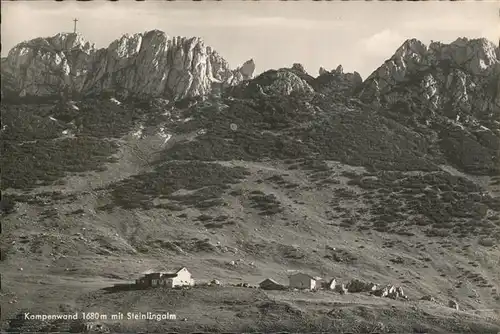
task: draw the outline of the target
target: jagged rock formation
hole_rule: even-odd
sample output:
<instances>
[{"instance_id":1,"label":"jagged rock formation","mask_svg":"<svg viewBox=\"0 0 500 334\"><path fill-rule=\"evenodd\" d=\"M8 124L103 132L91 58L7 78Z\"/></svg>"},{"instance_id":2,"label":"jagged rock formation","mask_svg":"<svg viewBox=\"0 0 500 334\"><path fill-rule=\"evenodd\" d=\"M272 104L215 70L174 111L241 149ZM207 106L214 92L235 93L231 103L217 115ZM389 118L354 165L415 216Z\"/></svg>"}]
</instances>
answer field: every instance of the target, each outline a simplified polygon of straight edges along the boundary
<instances>
[{"instance_id":1,"label":"jagged rock formation","mask_svg":"<svg viewBox=\"0 0 500 334\"><path fill-rule=\"evenodd\" d=\"M456 110L455 118L461 112L478 114L483 113L489 113L500 108L500 51L494 44L484 39L475 39L471 40L460 38L449 44L433 42L428 46L415 39L407 40L396 52L393 56L367 78L363 85L360 96L365 101L377 100L382 104L393 104L399 101L409 101L417 99L433 110L445 108Z\"/></svg>"},{"instance_id":2,"label":"jagged rock formation","mask_svg":"<svg viewBox=\"0 0 500 334\"><path fill-rule=\"evenodd\" d=\"M362 78L358 72L350 73L344 73L342 65L339 65L335 70L329 71L320 66L319 72L320 74L318 78L316 78L314 85L313 85L316 91L323 94L338 94L336 93L351 95L355 92L362 83Z\"/></svg>"},{"instance_id":3,"label":"jagged rock formation","mask_svg":"<svg viewBox=\"0 0 500 334\"><path fill-rule=\"evenodd\" d=\"M307 73L302 64L294 63L290 68L281 68L277 70L270 70L263 73L251 81L247 82L233 90L233 94L240 96L271 95L311 94L316 93L323 97L327 96L336 99L341 99L352 95L361 86L362 79L358 72L350 73L344 73L341 65L338 66L336 70L327 71L322 68L319 70L323 74L316 78L313 77Z\"/></svg>"},{"instance_id":4,"label":"jagged rock formation","mask_svg":"<svg viewBox=\"0 0 500 334\"><path fill-rule=\"evenodd\" d=\"M235 71L235 76L238 76L237 80L238 79L243 80L252 79L255 71L255 63L253 59L251 59L247 61L240 67Z\"/></svg>"},{"instance_id":5,"label":"jagged rock formation","mask_svg":"<svg viewBox=\"0 0 500 334\"><path fill-rule=\"evenodd\" d=\"M500 50L492 43L484 39L472 39L460 38L449 44L434 42L427 46L415 39L408 40L397 50L395 54L365 80L358 91L361 100L379 107L381 112L399 122L420 132L433 141L435 149L439 150L458 168L471 174L497 174L500 155L500 69Z\"/></svg>"},{"instance_id":6,"label":"jagged rock formation","mask_svg":"<svg viewBox=\"0 0 500 334\"><path fill-rule=\"evenodd\" d=\"M216 86L223 87L237 84L244 80L252 78L255 67L253 60L248 61L235 70L231 70L228 64L217 52L206 46L200 38L171 37L160 31L155 30L131 35L126 34L110 44L108 48L98 49L80 35L71 33L58 34L49 38L39 38L21 43L10 51L7 58L2 59L2 95L27 96L51 96L65 92L85 95L98 94L105 92L113 92L122 96L166 96L172 98L180 98L207 94Z\"/></svg>"}]
</instances>

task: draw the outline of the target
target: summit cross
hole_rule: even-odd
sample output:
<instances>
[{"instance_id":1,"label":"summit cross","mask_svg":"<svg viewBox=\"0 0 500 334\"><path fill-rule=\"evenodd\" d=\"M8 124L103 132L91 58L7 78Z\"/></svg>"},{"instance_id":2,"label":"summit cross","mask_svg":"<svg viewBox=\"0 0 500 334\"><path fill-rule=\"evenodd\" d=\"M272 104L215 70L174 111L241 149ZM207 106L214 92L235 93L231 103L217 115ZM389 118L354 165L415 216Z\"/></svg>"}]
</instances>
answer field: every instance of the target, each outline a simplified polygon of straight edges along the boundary
<instances>
[{"instance_id":1,"label":"summit cross","mask_svg":"<svg viewBox=\"0 0 500 334\"><path fill-rule=\"evenodd\" d=\"M74 33L76 33L76 27L78 19L75 18L73 21L74 21Z\"/></svg>"}]
</instances>

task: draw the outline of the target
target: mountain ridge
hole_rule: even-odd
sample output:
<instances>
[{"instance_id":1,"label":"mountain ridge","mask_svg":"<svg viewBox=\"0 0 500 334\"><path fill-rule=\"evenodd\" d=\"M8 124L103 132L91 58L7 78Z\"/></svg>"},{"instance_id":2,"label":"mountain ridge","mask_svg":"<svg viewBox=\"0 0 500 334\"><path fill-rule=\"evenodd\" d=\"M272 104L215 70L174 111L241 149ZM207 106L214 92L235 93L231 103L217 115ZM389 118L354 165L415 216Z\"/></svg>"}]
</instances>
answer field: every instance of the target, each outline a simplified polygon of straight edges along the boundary
<instances>
[{"instance_id":1,"label":"mountain ridge","mask_svg":"<svg viewBox=\"0 0 500 334\"><path fill-rule=\"evenodd\" d=\"M469 111L473 108L483 111L489 109L500 109L500 91L494 91L493 94L475 96L476 100L469 98L467 92L484 90L489 93L490 78L496 85L500 80L500 49L493 43L483 38L475 39L459 38L453 42L448 44L433 42L428 46L415 39L410 39L404 42L396 51L392 57L387 60L364 81L364 87L360 95L367 100L375 99L380 102L380 94L388 102L396 102L391 97L391 90L400 83L407 82L411 76L417 76L422 89L418 93L424 95L433 109L437 109L447 103L454 103L453 107ZM452 96L439 96L442 90L452 90ZM404 99L410 99L406 95Z\"/></svg>"},{"instance_id":2,"label":"mountain ridge","mask_svg":"<svg viewBox=\"0 0 500 334\"><path fill-rule=\"evenodd\" d=\"M61 91L81 95L92 95L113 91L122 96L163 96L178 98L208 94L214 85L225 86L232 85L252 77L255 67L253 60L249 60L235 70L231 70L227 62L215 51L210 47L205 45L201 38L172 37L159 30L153 30L142 33L126 34L114 41L106 48L96 49L95 45L85 40L81 34L62 33L46 38L38 38L20 43L9 51L8 56L2 60L2 94L18 96L57 96Z\"/></svg>"},{"instance_id":3,"label":"mountain ridge","mask_svg":"<svg viewBox=\"0 0 500 334\"><path fill-rule=\"evenodd\" d=\"M159 30L151 30L143 33L125 34L112 42L106 47L97 49L94 43L89 42L79 33L60 33L50 37L41 37L20 43L11 49L6 57L2 58L2 96L45 96L58 95L61 91L78 95L93 95L112 91L121 96L165 97L176 99L210 94L213 90L236 85L254 76L255 64L252 58L235 69L230 69L228 63L199 37L173 37ZM432 61L427 60L432 57L442 59L448 57L453 62L461 57L460 53L478 55L471 61L468 70L473 75L489 75L491 71L500 76L499 61L500 49L485 38L473 39L460 38L449 44L433 42L428 46L413 38L405 41L388 60L364 80L356 77L356 81L362 80L364 85L361 95L368 99L387 92L386 80L397 82L405 77L405 73L415 69L421 62L423 67L428 67ZM320 74L328 72L321 66ZM132 66L136 67L134 71L126 70ZM342 72L341 66L334 71ZM500 105L500 98L497 98L496 104ZM434 79L426 78L429 83ZM36 78L43 75L45 79Z\"/></svg>"}]
</instances>

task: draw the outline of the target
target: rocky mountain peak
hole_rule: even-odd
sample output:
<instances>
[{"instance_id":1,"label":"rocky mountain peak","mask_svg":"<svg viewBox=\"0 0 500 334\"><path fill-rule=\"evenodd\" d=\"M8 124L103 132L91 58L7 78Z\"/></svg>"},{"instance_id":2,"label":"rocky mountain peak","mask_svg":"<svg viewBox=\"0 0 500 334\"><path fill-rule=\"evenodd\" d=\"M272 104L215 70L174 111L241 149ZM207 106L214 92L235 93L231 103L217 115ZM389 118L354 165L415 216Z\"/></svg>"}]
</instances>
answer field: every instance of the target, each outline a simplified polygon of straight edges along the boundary
<instances>
[{"instance_id":1,"label":"rocky mountain peak","mask_svg":"<svg viewBox=\"0 0 500 334\"><path fill-rule=\"evenodd\" d=\"M87 95L99 94L103 92L114 92L122 96L165 96L175 99L208 94L215 87L233 85L252 78L255 67L253 60L248 61L235 70L230 69L229 64L214 50L204 44L203 40L197 37L172 37L159 30L153 30L142 33L126 34L114 41L106 48L96 50L95 45L85 40L81 34L61 33L51 37L33 39L19 44L12 49L2 64L2 95L17 96L50 96L59 94L61 91Z\"/></svg>"},{"instance_id":2,"label":"rocky mountain peak","mask_svg":"<svg viewBox=\"0 0 500 334\"><path fill-rule=\"evenodd\" d=\"M78 33L59 33L51 37L45 38L40 37L31 40L22 42L9 52L25 52L29 49L36 49L42 51L62 52L66 51L79 50L88 54L95 51L95 44L92 43L86 40L82 34Z\"/></svg>"},{"instance_id":3,"label":"rocky mountain peak","mask_svg":"<svg viewBox=\"0 0 500 334\"><path fill-rule=\"evenodd\" d=\"M420 55L424 55L427 51L428 49L426 45L420 41L416 39L408 39L397 49L393 57L394 58L400 57L403 58L411 58Z\"/></svg>"},{"instance_id":4,"label":"rocky mountain peak","mask_svg":"<svg viewBox=\"0 0 500 334\"><path fill-rule=\"evenodd\" d=\"M246 61L242 66L238 68L239 72L242 74L245 79L249 79L253 78L255 70L255 63L253 59L249 59L251 60Z\"/></svg>"},{"instance_id":5,"label":"rocky mountain peak","mask_svg":"<svg viewBox=\"0 0 500 334\"><path fill-rule=\"evenodd\" d=\"M482 113L500 108L500 96L492 87L498 85L500 72L499 48L487 39L474 39L460 38L449 44L433 42L428 46L415 39L406 40L392 57L370 75L363 84L361 98L367 101L377 100L384 104L393 104L399 101L407 101L423 97L427 101L427 105L433 109L452 108L458 110L468 111L475 110ZM403 94L401 87L406 87Z\"/></svg>"},{"instance_id":6,"label":"rocky mountain peak","mask_svg":"<svg viewBox=\"0 0 500 334\"><path fill-rule=\"evenodd\" d=\"M343 66L339 64L336 69L329 71L322 67L320 67L319 72L319 77L315 79L315 84L314 86L317 91L323 94L344 94L349 95L353 94L356 89L360 86L362 82L362 78L358 72L348 73L344 73Z\"/></svg>"}]
</instances>

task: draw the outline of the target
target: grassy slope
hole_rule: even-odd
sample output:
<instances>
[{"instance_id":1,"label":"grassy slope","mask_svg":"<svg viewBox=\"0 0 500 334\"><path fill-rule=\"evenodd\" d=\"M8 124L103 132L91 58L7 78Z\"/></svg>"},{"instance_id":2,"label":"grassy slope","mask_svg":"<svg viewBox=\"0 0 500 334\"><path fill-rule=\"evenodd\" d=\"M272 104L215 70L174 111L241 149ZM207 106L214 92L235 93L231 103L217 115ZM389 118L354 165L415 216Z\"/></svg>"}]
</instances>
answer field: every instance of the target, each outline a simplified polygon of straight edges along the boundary
<instances>
[{"instance_id":1,"label":"grassy slope","mask_svg":"<svg viewBox=\"0 0 500 334\"><path fill-rule=\"evenodd\" d=\"M339 108L311 116L313 108L299 100L225 101L227 106L215 103L181 112L180 121L169 121L160 109L146 120L143 112L133 107L135 118L114 118L117 130L109 137L119 150L98 155L102 161L114 157L104 170L88 167L84 174L67 176L64 183L43 186L22 195L10 189L11 197L19 202L15 212L4 217L2 244L5 258L0 265L4 274L2 308L7 316L24 308L46 312L59 312L63 309L89 310L91 304L102 312L113 312L127 303L134 309L146 309L152 298L160 298L157 306L190 320L186 323L162 323L153 325L181 329L230 330L240 330L246 326L269 330L279 314L283 320L275 330L336 328L352 330L354 319L363 319L359 332L379 321L396 331L413 331L419 325L451 331L465 330L467 323L487 322L486 317L499 317L488 309L497 308L500 277L498 239L498 201L482 194L475 184L440 171L443 156L430 153L426 139L394 122L378 116ZM224 299L215 299L213 291L193 290L189 296L199 304L172 305L169 300L155 294L131 292L105 296L94 290L117 281L132 281L141 271L186 263L198 279L218 279L226 283L248 282L254 285L265 277L274 277L285 282L288 269L299 269L345 281L352 278L401 285L413 300L430 293L442 304L456 298L464 311L459 326L450 316L448 308L416 301L403 305L399 302L355 295L322 295L313 300L302 294L273 295L253 290L246 292L227 288ZM91 104L78 132L82 138L101 138L107 132L105 123L92 122L91 113L130 114L130 109L103 103L102 109ZM157 135L140 140L129 135L139 123L150 124L162 121L174 136L165 148ZM61 161L37 159L39 166L64 166ZM8 168L10 179L17 180L22 169ZM44 174L29 174L26 185L32 184ZM312 316L315 308L332 313L328 316ZM197 317L193 310L208 309L210 313ZM52 110L41 113L39 108L35 114L45 120ZM242 321L242 308L247 309L249 322ZM138 324L124 324L126 330L144 325ZM403 307L404 313L392 310L391 305ZM491 190L498 189L498 182L491 179ZM44 138L48 146L59 137ZM230 123L238 124L238 131L230 131ZM366 304L366 309L344 303ZM235 267L226 264L241 259ZM478 313L482 320L468 318ZM441 320L430 317L425 312L439 316ZM485 328L476 328L474 332L486 332ZM224 300L240 300L234 305ZM34 138L15 138L22 142ZM195 134L204 128L207 134Z\"/></svg>"}]
</instances>

